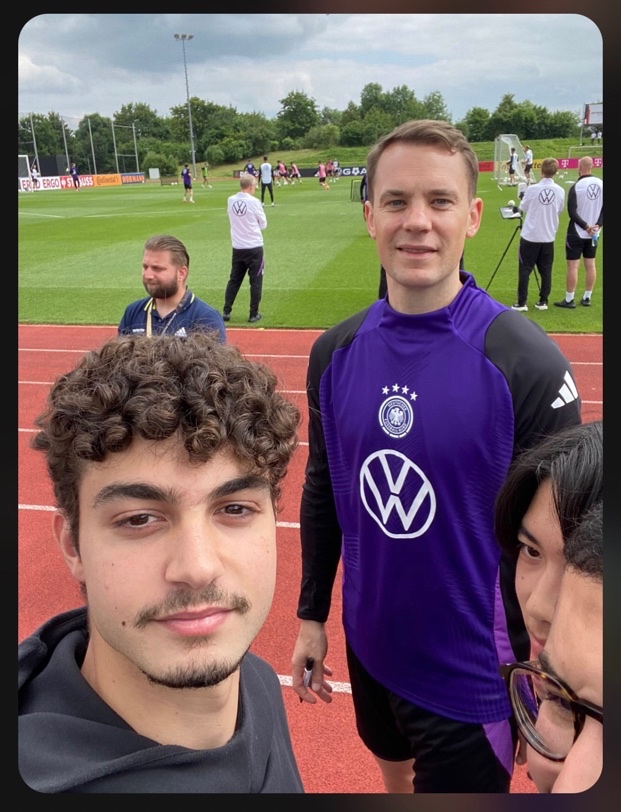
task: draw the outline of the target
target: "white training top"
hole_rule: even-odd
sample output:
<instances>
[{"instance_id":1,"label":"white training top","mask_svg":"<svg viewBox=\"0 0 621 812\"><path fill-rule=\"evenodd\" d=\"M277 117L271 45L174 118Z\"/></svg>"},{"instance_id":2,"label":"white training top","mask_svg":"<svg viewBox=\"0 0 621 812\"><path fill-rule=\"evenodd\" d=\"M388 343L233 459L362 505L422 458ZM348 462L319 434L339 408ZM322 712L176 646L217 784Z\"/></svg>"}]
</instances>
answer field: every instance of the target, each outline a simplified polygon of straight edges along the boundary
<instances>
[{"instance_id":1,"label":"white training top","mask_svg":"<svg viewBox=\"0 0 621 812\"><path fill-rule=\"evenodd\" d=\"M260 176L262 184L267 184L272 183L272 165L268 162L263 162L260 167Z\"/></svg>"},{"instance_id":2,"label":"white training top","mask_svg":"<svg viewBox=\"0 0 621 812\"><path fill-rule=\"evenodd\" d=\"M527 214L521 232L521 237L530 242L536 242L545 243L554 242L559 224L559 217L564 208L565 196L565 190L550 178L542 178L538 183L528 186L519 207L521 211Z\"/></svg>"},{"instance_id":3,"label":"white training top","mask_svg":"<svg viewBox=\"0 0 621 812\"><path fill-rule=\"evenodd\" d=\"M229 217L232 245L234 249L255 248L264 245L262 231L267 225L267 219L261 202L253 195L243 191L229 197L227 203L227 212Z\"/></svg>"}]
</instances>

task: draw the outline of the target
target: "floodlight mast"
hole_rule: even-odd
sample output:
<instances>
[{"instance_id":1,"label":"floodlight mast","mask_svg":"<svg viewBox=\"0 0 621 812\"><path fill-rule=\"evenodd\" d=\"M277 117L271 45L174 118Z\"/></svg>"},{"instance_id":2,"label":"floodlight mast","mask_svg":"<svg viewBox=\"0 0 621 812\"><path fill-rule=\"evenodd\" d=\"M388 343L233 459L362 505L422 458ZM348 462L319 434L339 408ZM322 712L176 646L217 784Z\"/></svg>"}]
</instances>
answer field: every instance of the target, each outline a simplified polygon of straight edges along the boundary
<instances>
[{"instance_id":1,"label":"floodlight mast","mask_svg":"<svg viewBox=\"0 0 621 812\"><path fill-rule=\"evenodd\" d=\"M192 39L194 35L192 34L180 33L182 34L175 33L174 36L175 40L180 41L182 45L185 77L189 126L193 172L193 178L196 179L197 175L195 154L194 137L192 122L190 96L188 78L186 57L185 46L185 42Z\"/></svg>"}]
</instances>

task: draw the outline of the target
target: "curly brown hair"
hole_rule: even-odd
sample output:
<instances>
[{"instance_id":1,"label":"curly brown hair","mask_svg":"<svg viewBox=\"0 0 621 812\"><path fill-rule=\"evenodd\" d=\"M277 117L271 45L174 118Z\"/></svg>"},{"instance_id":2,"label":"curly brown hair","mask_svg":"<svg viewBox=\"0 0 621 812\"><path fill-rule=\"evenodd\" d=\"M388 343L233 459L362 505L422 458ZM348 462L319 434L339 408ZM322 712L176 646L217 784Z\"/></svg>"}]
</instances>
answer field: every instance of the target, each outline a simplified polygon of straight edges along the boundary
<instances>
[{"instance_id":1,"label":"curly brown hair","mask_svg":"<svg viewBox=\"0 0 621 812\"><path fill-rule=\"evenodd\" d=\"M192 463L206 463L221 449L229 450L251 473L267 478L275 510L280 496L280 485L298 442L298 430L301 418L298 408L276 391L277 377L269 367L247 360L236 346L218 343L209 333L197 332L182 338L171 335L146 336L142 335L118 336L108 341L99 349L87 352L74 369L58 378L51 387L45 411L34 422L40 430L31 442L33 448L44 452L58 507L69 521L73 538L77 545L79 518L79 486L86 464L105 461L108 455L125 451L136 437L157 442L177 436Z\"/></svg>"}]
</instances>

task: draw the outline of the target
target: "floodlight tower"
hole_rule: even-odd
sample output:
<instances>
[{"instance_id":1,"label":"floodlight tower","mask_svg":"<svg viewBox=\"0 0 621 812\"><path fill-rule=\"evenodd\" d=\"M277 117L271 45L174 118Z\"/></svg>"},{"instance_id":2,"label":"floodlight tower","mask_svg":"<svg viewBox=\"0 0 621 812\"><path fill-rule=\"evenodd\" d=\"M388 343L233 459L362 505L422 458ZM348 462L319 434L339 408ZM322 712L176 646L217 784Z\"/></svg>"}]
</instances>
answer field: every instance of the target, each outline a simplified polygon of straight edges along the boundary
<instances>
[{"instance_id":1,"label":"floodlight tower","mask_svg":"<svg viewBox=\"0 0 621 812\"><path fill-rule=\"evenodd\" d=\"M192 122L190 96L188 80L187 65L186 59L185 42L190 40L193 38L193 34L180 33L182 34L175 33L174 36L175 40L181 41L183 53L184 69L186 86L187 102L189 125L193 171L193 177L195 180L197 176L193 127Z\"/></svg>"}]
</instances>

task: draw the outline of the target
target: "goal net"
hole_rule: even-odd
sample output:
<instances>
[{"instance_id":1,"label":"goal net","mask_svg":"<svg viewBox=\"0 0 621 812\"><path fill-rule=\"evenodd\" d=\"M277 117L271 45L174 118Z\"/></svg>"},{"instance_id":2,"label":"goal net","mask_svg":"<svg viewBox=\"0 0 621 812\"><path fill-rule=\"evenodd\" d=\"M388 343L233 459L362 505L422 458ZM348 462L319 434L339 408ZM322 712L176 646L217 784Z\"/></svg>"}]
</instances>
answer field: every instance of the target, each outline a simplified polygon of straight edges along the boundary
<instances>
[{"instance_id":1,"label":"goal net","mask_svg":"<svg viewBox=\"0 0 621 812\"><path fill-rule=\"evenodd\" d=\"M30 164L28 155L18 155L18 178L26 178L31 179Z\"/></svg>"},{"instance_id":2,"label":"goal net","mask_svg":"<svg viewBox=\"0 0 621 812\"><path fill-rule=\"evenodd\" d=\"M17 188L19 192L30 191L34 191L34 187L30 167L30 163L28 155L22 155L18 154L18 167Z\"/></svg>"},{"instance_id":3,"label":"goal net","mask_svg":"<svg viewBox=\"0 0 621 812\"><path fill-rule=\"evenodd\" d=\"M506 185L510 183L508 168L508 163L511 153L511 147L514 147L518 158L515 174L515 179L518 183L527 181L524 172L524 150L517 135L513 134L501 134L495 138L494 147L494 179L497 185Z\"/></svg>"}]
</instances>

